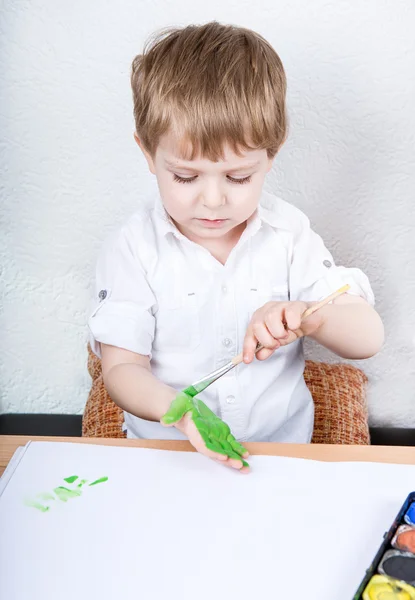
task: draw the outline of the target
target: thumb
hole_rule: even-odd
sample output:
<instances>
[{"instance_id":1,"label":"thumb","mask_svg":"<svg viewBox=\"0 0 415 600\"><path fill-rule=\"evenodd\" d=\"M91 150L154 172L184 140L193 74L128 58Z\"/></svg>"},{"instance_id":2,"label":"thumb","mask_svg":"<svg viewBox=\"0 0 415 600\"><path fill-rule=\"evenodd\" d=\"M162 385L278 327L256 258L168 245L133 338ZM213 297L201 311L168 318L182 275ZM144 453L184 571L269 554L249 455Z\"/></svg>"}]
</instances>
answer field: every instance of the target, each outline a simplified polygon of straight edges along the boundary
<instances>
[{"instance_id":1,"label":"thumb","mask_svg":"<svg viewBox=\"0 0 415 600\"><path fill-rule=\"evenodd\" d=\"M179 392L172 402L168 410L162 417L160 421L162 425L167 426L172 426L179 422L188 411L192 409L192 399L188 395L183 392Z\"/></svg>"},{"instance_id":2,"label":"thumb","mask_svg":"<svg viewBox=\"0 0 415 600\"><path fill-rule=\"evenodd\" d=\"M263 348L257 352L256 357L257 359L261 361L265 360L271 356L280 346L279 342L274 348Z\"/></svg>"}]
</instances>

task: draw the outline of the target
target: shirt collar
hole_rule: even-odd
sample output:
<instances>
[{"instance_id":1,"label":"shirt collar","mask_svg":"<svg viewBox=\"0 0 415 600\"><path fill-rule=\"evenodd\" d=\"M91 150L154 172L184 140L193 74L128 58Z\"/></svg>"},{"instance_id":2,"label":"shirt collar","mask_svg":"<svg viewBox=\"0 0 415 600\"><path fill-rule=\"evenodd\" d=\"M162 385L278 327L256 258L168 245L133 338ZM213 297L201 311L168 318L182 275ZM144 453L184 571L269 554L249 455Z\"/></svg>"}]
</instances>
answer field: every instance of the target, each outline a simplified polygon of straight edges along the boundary
<instances>
[{"instance_id":1,"label":"shirt collar","mask_svg":"<svg viewBox=\"0 0 415 600\"><path fill-rule=\"evenodd\" d=\"M269 225L275 229L280 229L288 231L293 231L293 224L286 211L284 211L285 204L275 196L263 191L258 209L259 216L262 222Z\"/></svg>"},{"instance_id":2,"label":"shirt collar","mask_svg":"<svg viewBox=\"0 0 415 600\"><path fill-rule=\"evenodd\" d=\"M179 231L171 218L166 211L162 202L161 198L158 194L155 200L155 214L156 214L161 233L166 236L170 233L178 237L183 236Z\"/></svg>"}]
</instances>

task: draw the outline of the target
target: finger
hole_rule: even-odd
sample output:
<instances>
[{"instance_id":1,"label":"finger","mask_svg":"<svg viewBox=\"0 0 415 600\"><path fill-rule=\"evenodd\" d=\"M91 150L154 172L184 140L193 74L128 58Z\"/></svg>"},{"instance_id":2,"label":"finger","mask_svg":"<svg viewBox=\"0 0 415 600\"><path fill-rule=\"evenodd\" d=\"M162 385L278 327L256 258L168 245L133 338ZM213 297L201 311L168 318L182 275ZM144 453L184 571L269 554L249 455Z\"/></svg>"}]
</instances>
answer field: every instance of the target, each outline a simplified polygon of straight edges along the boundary
<instances>
[{"instance_id":1,"label":"finger","mask_svg":"<svg viewBox=\"0 0 415 600\"><path fill-rule=\"evenodd\" d=\"M271 356L280 346L282 344L278 343L276 347L272 349L266 348L265 348L261 350L256 354L256 358L261 361L265 360Z\"/></svg>"},{"instance_id":2,"label":"finger","mask_svg":"<svg viewBox=\"0 0 415 600\"><path fill-rule=\"evenodd\" d=\"M279 311L279 308L278 312L274 311L269 311L265 316L264 323L270 336L277 340L281 338L282 339L286 337L287 331L285 327L282 319L282 315Z\"/></svg>"},{"instance_id":3,"label":"finger","mask_svg":"<svg viewBox=\"0 0 415 600\"><path fill-rule=\"evenodd\" d=\"M199 419L197 423L193 420L192 422L193 426L193 430L188 433L188 438L191 443L198 452L210 458L223 462L228 460L228 454L219 441L204 427L200 426L205 424Z\"/></svg>"},{"instance_id":4,"label":"finger","mask_svg":"<svg viewBox=\"0 0 415 600\"><path fill-rule=\"evenodd\" d=\"M225 466L235 469L240 470L247 468L249 469L249 464L244 460L240 458L237 454L232 454L234 455L230 457L225 461L217 461L220 462Z\"/></svg>"},{"instance_id":5,"label":"finger","mask_svg":"<svg viewBox=\"0 0 415 600\"><path fill-rule=\"evenodd\" d=\"M228 463L234 468L239 469L243 467L245 463L240 456L239 452L235 451L230 443L226 440L220 440L221 445L229 458ZM236 446L239 450L238 446L242 447L235 440Z\"/></svg>"},{"instance_id":6,"label":"finger","mask_svg":"<svg viewBox=\"0 0 415 600\"><path fill-rule=\"evenodd\" d=\"M223 466L228 468L235 469L240 473L244 474L248 474L250 472L250 468L247 462L244 464L239 461L238 460L238 464L236 467L232 466L232 465L229 459L227 459L229 460L224 462L222 461L215 461L217 462Z\"/></svg>"},{"instance_id":7,"label":"finger","mask_svg":"<svg viewBox=\"0 0 415 600\"><path fill-rule=\"evenodd\" d=\"M225 463L233 468L240 469L249 465L243 460L242 455L246 455L246 449L236 441L233 435L229 433L226 439L216 439L211 436L208 443L206 443L207 448L220 452L226 453L228 459ZM221 450L218 450L220 446Z\"/></svg>"},{"instance_id":8,"label":"finger","mask_svg":"<svg viewBox=\"0 0 415 600\"><path fill-rule=\"evenodd\" d=\"M243 360L245 364L249 364L253 360L255 356L255 352L257 344L257 340L253 333L252 327L251 323L248 327L245 337L243 345Z\"/></svg>"},{"instance_id":9,"label":"finger","mask_svg":"<svg viewBox=\"0 0 415 600\"><path fill-rule=\"evenodd\" d=\"M228 439L220 439L216 438L212 439L215 436L211 436L211 437L212 441L214 441L220 444L224 452L230 457L235 453L231 445L227 440Z\"/></svg>"},{"instance_id":10,"label":"finger","mask_svg":"<svg viewBox=\"0 0 415 600\"><path fill-rule=\"evenodd\" d=\"M281 340L281 346L283 347L288 345L297 340L298 338L303 337L303 333L302 333L301 329L296 329L298 330L292 331L290 330L286 339L285 340Z\"/></svg>"},{"instance_id":11,"label":"finger","mask_svg":"<svg viewBox=\"0 0 415 600\"><path fill-rule=\"evenodd\" d=\"M160 422L162 426L167 427L172 427L178 423L183 417L185 413L186 412L182 412L172 411L169 409L161 419Z\"/></svg>"},{"instance_id":12,"label":"finger","mask_svg":"<svg viewBox=\"0 0 415 600\"><path fill-rule=\"evenodd\" d=\"M185 432L190 442L197 452L206 456L209 458L222 462L228 460L228 456L223 451L221 445L210 439L208 433L202 428L198 429L192 419L189 424L189 428Z\"/></svg>"},{"instance_id":13,"label":"finger","mask_svg":"<svg viewBox=\"0 0 415 600\"><path fill-rule=\"evenodd\" d=\"M209 434L206 430L197 428L199 429L197 429L200 435L202 444L198 443L198 446L203 446L203 445L207 448L208 448L214 452L217 452L221 454L224 454L223 450L220 444L217 443L216 440L211 440Z\"/></svg>"},{"instance_id":14,"label":"finger","mask_svg":"<svg viewBox=\"0 0 415 600\"><path fill-rule=\"evenodd\" d=\"M260 344L266 348L270 348L274 349L278 345L278 341L275 337L270 331L264 321L260 321L252 323L253 332L256 338Z\"/></svg>"},{"instance_id":15,"label":"finger","mask_svg":"<svg viewBox=\"0 0 415 600\"><path fill-rule=\"evenodd\" d=\"M202 447L196 448L197 451L207 457L221 463L226 463L229 459L229 457L225 454L220 453L212 450L207 447L208 446L203 445Z\"/></svg>"},{"instance_id":16,"label":"finger","mask_svg":"<svg viewBox=\"0 0 415 600\"><path fill-rule=\"evenodd\" d=\"M284 315L285 321L287 325L287 329L294 331L301 327L301 317L304 310L304 305L301 303L292 302L284 308Z\"/></svg>"},{"instance_id":17,"label":"finger","mask_svg":"<svg viewBox=\"0 0 415 600\"><path fill-rule=\"evenodd\" d=\"M214 458L222 462L228 460L228 456L225 452L222 447L217 441L207 440L204 444L204 449L202 446L202 450L197 449L211 458Z\"/></svg>"},{"instance_id":18,"label":"finger","mask_svg":"<svg viewBox=\"0 0 415 600\"><path fill-rule=\"evenodd\" d=\"M227 440L228 442L232 448L232 450L238 454L240 456L246 458L249 456L249 453L243 445L238 442L232 434L229 434Z\"/></svg>"},{"instance_id":19,"label":"finger","mask_svg":"<svg viewBox=\"0 0 415 600\"><path fill-rule=\"evenodd\" d=\"M240 459L237 461L239 464L241 469L243 469L245 467L249 469L249 465L244 459Z\"/></svg>"},{"instance_id":20,"label":"finger","mask_svg":"<svg viewBox=\"0 0 415 600\"><path fill-rule=\"evenodd\" d=\"M171 403L169 408L167 411L162 417L160 421L162 425L166 426L170 426L174 425L180 421L186 413L190 411L192 407L191 401L187 395L183 392L179 392Z\"/></svg>"},{"instance_id":21,"label":"finger","mask_svg":"<svg viewBox=\"0 0 415 600\"><path fill-rule=\"evenodd\" d=\"M239 458L233 458L229 457L227 463L224 463L235 469L240 470L244 467L243 461Z\"/></svg>"}]
</instances>

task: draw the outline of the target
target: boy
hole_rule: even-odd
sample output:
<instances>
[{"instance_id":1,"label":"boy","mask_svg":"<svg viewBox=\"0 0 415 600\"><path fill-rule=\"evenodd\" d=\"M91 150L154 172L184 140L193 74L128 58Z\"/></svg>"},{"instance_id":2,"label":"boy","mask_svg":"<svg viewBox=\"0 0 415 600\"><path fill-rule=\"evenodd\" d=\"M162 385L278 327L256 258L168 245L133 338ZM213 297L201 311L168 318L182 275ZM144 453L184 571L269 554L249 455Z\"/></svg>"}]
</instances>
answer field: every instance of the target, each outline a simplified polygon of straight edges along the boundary
<instances>
[{"instance_id":1,"label":"boy","mask_svg":"<svg viewBox=\"0 0 415 600\"><path fill-rule=\"evenodd\" d=\"M285 74L279 57L262 37L246 29L212 23L169 31L155 39L133 63L132 76L136 140L158 182L160 195L150 206L142 207L104 246L97 266L95 308L89 321L93 351L102 357L103 378L110 396L125 412L126 436L148 438L188 438L198 451L229 466L246 471L242 457L247 454L235 440L309 443L313 428L313 401L303 379L304 361L301 336L308 335L340 356L357 359L377 354L383 342L383 325L373 306L373 295L367 278L360 270L336 267L321 238L310 229L309 221L299 210L262 190L264 179L287 135ZM236 355L243 346L244 363L209 387L200 397L212 412L177 393ZM351 291L301 323L301 315L310 304L321 299L348 282ZM265 347L253 359L258 341ZM221 428L224 420L236 438ZM219 442L212 431L225 433Z\"/></svg>"}]
</instances>

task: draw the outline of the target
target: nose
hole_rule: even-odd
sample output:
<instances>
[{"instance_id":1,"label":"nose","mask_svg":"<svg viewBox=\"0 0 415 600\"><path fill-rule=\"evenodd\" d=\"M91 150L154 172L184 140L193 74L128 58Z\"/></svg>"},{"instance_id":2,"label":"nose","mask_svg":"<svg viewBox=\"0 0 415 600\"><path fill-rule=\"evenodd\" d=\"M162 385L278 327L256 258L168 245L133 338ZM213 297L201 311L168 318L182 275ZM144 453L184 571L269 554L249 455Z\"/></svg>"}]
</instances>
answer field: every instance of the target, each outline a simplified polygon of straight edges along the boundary
<instances>
[{"instance_id":1,"label":"nose","mask_svg":"<svg viewBox=\"0 0 415 600\"><path fill-rule=\"evenodd\" d=\"M223 191L218 185L212 184L204 189L202 193L202 202L205 207L211 210L214 210L224 205L226 201L225 195Z\"/></svg>"}]
</instances>

